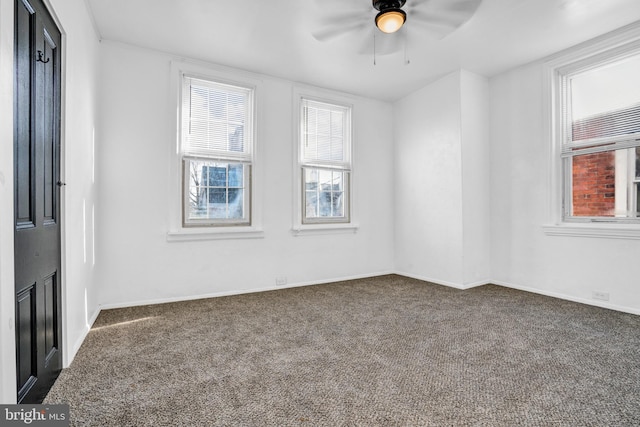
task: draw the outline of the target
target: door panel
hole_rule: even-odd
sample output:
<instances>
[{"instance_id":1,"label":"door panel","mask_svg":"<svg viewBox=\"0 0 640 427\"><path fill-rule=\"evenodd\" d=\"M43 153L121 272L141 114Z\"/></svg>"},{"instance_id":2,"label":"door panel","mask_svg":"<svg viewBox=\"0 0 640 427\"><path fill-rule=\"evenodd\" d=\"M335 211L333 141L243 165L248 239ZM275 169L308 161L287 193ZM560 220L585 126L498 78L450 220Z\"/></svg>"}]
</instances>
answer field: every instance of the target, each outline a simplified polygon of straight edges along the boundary
<instances>
[{"instance_id":1,"label":"door panel","mask_svg":"<svg viewBox=\"0 0 640 427\"><path fill-rule=\"evenodd\" d=\"M40 403L59 374L62 363L60 347L61 327L61 304L60 267L61 253L59 217L60 207L59 171L60 143L60 33L41 0L16 0L16 24L15 47L16 54L15 89L15 233L16 318L18 403Z\"/></svg>"},{"instance_id":2,"label":"door panel","mask_svg":"<svg viewBox=\"0 0 640 427\"><path fill-rule=\"evenodd\" d=\"M45 365L47 365L51 358L54 357L58 347L57 322L57 295L56 274L54 274L44 280L44 307L45 311L44 322L44 335L45 333L44 347L46 356L45 359Z\"/></svg>"},{"instance_id":3,"label":"door panel","mask_svg":"<svg viewBox=\"0 0 640 427\"><path fill-rule=\"evenodd\" d=\"M15 84L15 128L16 133L14 154L15 158L15 172L16 224L18 228L34 227L33 198L36 194L31 191L33 187L33 166L30 160L32 151L31 128L31 112L32 98L31 83L32 65L31 48L32 38L31 31L33 16L33 10L23 3L19 1L16 6L15 67L16 76L24 76L21 78L17 78Z\"/></svg>"},{"instance_id":4,"label":"door panel","mask_svg":"<svg viewBox=\"0 0 640 427\"><path fill-rule=\"evenodd\" d=\"M24 394L34 383L37 375L36 364L37 355L34 348L33 344L36 340L35 333L36 329L35 320L35 283L21 292L17 297L17 314L16 319L20 326L18 330L16 346L17 350L18 380L18 392Z\"/></svg>"},{"instance_id":5,"label":"door panel","mask_svg":"<svg viewBox=\"0 0 640 427\"><path fill-rule=\"evenodd\" d=\"M43 129L44 156L43 161L43 175L44 180L43 187L44 191L43 200L43 207L44 211L43 215L44 223L46 224L54 221L54 211L55 207L54 198L56 191L54 177L54 166L56 162L54 156L54 141L53 117L54 111L51 99L45 99L53 94L54 78L53 66L47 67L45 63L43 75L43 93L45 97L43 105L43 114L44 118ZM48 34L45 29L43 47L44 53L43 57L49 60L49 62L53 61L55 47Z\"/></svg>"}]
</instances>

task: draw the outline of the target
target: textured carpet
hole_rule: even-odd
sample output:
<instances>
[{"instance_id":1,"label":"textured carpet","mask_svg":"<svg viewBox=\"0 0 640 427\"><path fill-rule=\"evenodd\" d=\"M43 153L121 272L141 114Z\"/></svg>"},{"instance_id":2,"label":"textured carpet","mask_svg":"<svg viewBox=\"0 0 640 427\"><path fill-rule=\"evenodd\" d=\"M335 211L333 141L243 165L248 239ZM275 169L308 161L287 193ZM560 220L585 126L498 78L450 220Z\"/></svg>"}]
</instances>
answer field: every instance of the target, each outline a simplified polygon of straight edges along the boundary
<instances>
[{"instance_id":1,"label":"textured carpet","mask_svg":"<svg viewBox=\"0 0 640 427\"><path fill-rule=\"evenodd\" d=\"M102 311L71 366L64 370L46 399L46 403L70 403L72 425L145 426L290 426L625 426L640 425L640 317L490 285L462 291L394 275L382 277L230 297Z\"/></svg>"}]
</instances>

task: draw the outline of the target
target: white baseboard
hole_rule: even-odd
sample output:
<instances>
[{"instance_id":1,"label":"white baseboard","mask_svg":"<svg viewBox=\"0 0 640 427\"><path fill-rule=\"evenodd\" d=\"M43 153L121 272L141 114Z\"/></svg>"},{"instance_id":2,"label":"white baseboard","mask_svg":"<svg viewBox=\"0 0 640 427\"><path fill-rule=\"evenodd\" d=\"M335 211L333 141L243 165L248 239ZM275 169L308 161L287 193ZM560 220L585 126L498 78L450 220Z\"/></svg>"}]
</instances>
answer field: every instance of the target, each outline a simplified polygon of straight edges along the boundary
<instances>
[{"instance_id":1,"label":"white baseboard","mask_svg":"<svg viewBox=\"0 0 640 427\"><path fill-rule=\"evenodd\" d=\"M522 286L502 281L490 280L484 280L465 285L408 273L397 271L393 274L396 274L412 278L457 289L464 290L488 284L493 284L504 287L533 293L592 306L613 310L636 315L640 315L640 309L623 306L606 302L577 297L557 292L542 290L526 286Z\"/></svg>"},{"instance_id":2,"label":"white baseboard","mask_svg":"<svg viewBox=\"0 0 640 427\"><path fill-rule=\"evenodd\" d=\"M91 329L98 316L101 311L101 307L97 307L94 312L87 321L86 325L83 329L82 333L75 342L72 348L68 351L64 360L63 368L68 368L72 362Z\"/></svg>"},{"instance_id":3,"label":"white baseboard","mask_svg":"<svg viewBox=\"0 0 640 427\"><path fill-rule=\"evenodd\" d=\"M640 310L634 308L622 306L606 302L587 299L572 296L556 292L542 290L526 286L515 285L504 281L492 281L491 283L501 286L513 289L534 293L560 299L598 307L623 312L636 315L640 315Z\"/></svg>"},{"instance_id":4,"label":"white baseboard","mask_svg":"<svg viewBox=\"0 0 640 427\"><path fill-rule=\"evenodd\" d=\"M425 276L408 273L399 271L395 271L394 274L428 282L457 289L462 290L470 289L476 287L481 286L492 283L492 282L488 280L484 280L471 283L467 284L462 284L431 278Z\"/></svg>"},{"instance_id":5,"label":"white baseboard","mask_svg":"<svg viewBox=\"0 0 640 427\"><path fill-rule=\"evenodd\" d=\"M347 276L313 281L298 282L280 286L268 286L239 290L222 291L204 294L170 297L126 302L102 304L90 319L88 327L83 336L77 340L73 350L73 356L76 353L101 310L168 303L193 300L262 292L291 288L316 285L344 281L362 279L390 274L394 274L453 288L461 290L465 290L489 284L493 284L509 288L543 295L570 301L632 314L640 315L640 310L605 302L576 297L556 292L542 290L530 287L517 285L503 281L489 280L483 280L467 284L461 284L400 271L388 270L367 274Z\"/></svg>"},{"instance_id":6,"label":"white baseboard","mask_svg":"<svg viewBox=\"0 0 640 427\"><path fill-rule=\"evenodd\" d=\"M100 309L104 310L109 309L121 308L168 303L193 300L220 297L270 291L291 288L316 285L344 281L361 279L391 274L397 274L392 271L380 271L380 272L319 280L313 281L299 282L283 285L277 285L239 290L222 291L204 294L170 297L129 302L100 304Z\"/></svg>"}]
</instances>

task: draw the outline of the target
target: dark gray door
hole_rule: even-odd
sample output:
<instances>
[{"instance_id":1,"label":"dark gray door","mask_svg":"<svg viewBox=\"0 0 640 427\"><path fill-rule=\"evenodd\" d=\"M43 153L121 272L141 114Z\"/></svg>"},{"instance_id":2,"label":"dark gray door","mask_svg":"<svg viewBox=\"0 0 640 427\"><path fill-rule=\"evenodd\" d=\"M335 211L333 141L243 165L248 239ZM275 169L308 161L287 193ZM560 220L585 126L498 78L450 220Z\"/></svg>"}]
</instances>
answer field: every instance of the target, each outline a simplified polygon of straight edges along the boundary
<instances>
[{"instance_id":1,"label":"dark gray door","mask_svg":"<svg viewBox=\"0 0 640 427\"><path fill-rule=\"evenodd\" d=\"M59 374L62 365L61 344L61 294L60 187L60 98L61 64L60 56L61 34L41 0L16 0L16 9L14 102L15 114L14 120L15 252L16 353L17 359L17 395L19 403L40 403Z\"/></svg>"}]
</instances>

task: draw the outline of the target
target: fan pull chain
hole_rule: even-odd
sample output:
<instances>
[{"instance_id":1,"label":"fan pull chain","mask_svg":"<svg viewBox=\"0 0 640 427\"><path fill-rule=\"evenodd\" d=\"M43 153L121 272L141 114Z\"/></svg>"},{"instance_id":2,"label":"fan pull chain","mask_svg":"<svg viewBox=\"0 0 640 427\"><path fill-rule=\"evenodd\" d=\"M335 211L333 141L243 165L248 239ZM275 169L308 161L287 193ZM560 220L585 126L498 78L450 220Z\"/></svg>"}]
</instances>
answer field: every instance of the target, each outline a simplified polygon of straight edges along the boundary
<instances>
[{"instance_id":1,"label":"fan pull chain","mask_svg":"<svg viewBox=\"0 0 640 427\"><path fill-rule=\"evenodd\" d=\"M405 65L409 65L410 63L410 58L409 60L408 55L407 42L405 37L404 42L404 59Z\"/></svg>"},{"instance_id":2,"label":"fan pull chain","mask_svg":"<svg viewBox=\"0 0 640 427\"><path fill-rule=\"evenodd\" d=\"M376 66L376 35L374 31L373 36L373 65Z\"/></svg>"}]
</instances>

